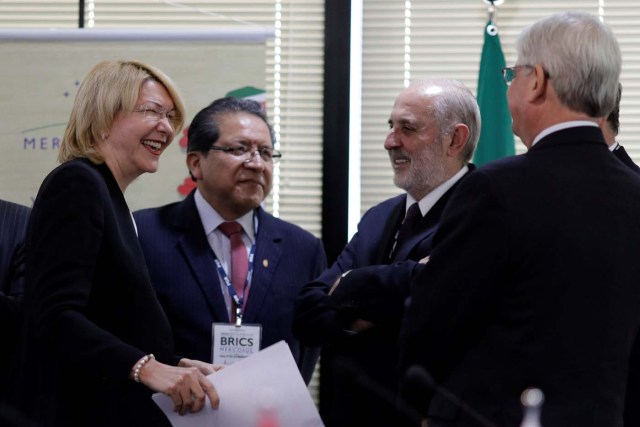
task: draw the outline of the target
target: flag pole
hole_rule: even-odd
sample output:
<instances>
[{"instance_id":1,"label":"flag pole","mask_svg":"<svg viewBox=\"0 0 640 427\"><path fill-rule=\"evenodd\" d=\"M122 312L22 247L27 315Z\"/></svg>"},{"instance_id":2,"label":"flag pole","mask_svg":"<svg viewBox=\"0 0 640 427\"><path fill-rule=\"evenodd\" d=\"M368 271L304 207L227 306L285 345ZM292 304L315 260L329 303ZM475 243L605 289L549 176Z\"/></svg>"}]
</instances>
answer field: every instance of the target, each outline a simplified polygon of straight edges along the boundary
<instances>
[{"instance_id":1,"label":"flag pole","mask_svg":"<svg viewBox=\"0 0 640 427\"><path fill-rule=\"evenodd\" d=\"M489 5L488 8L489 20L492 25L495 25L495 21L496 7L504 3L505 0L483 0L484 3Z\"/></svg>"},{"instance_id":2,"label":"flag pole","mask_svg":"<svg viewBox=\"0 0 640 427\"><path fill-rule=\"evenodd\" d=\"M488 8L489 20L491 24L495 25L495 20L494 22L496 8L493 0L488 0L490 4Z\"/></svg>"}]
</instances>

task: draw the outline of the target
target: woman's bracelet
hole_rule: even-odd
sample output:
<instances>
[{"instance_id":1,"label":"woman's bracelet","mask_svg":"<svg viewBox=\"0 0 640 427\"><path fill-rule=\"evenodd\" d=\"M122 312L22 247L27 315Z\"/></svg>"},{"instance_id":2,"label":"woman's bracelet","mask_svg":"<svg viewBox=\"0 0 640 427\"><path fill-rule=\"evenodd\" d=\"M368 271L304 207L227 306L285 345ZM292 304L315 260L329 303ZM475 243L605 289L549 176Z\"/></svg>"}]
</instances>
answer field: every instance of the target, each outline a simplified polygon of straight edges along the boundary
<instances>
[{"instance_id":1,"label":"woman's bracelet","mask_svg":"<svg viewBox=\"0 0 640 427\"><path fill-rule=\"evenodd\" d=\"M140 372L144 365L151 360L155 360L155 356L153 354L149 354L144 356L138 361L134 367L133 372L133 377L134 381L140 383Z\"/></svg>"}]
</instances>

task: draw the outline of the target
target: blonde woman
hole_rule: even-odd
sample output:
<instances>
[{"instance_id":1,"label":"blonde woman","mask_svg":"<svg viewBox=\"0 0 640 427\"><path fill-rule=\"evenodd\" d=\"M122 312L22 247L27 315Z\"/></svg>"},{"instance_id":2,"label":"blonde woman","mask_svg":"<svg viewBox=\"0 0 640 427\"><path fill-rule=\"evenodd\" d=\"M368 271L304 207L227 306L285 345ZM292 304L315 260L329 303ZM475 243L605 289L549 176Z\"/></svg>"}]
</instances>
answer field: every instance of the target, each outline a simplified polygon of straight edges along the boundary
<instances>
[{"instance_id":1,"label":"blonde woman","mask_svg":"<svg viewBox=\"0 0 640 427\"><path fill-rule=\"evenodd\" d=\"M132 217L123 195L129 184L142 174L156 172L160 156L183 126L185 105L172 81L157 68L135 61L104 61L94 67L80 86L59 153L60 165L49 174L42 184L34 204L26 242L25 341L20 369L22 393L18 395L24 415L39 425L64 426L157 426L170 424L150 398L152 392L163 392L172 398L176 410L182 414L202 410L208 396L213 408L218 406L217 392L204 375L214 371L211 364L175 357L169 324L152 288Z\"/></svg>"}]
</instances>

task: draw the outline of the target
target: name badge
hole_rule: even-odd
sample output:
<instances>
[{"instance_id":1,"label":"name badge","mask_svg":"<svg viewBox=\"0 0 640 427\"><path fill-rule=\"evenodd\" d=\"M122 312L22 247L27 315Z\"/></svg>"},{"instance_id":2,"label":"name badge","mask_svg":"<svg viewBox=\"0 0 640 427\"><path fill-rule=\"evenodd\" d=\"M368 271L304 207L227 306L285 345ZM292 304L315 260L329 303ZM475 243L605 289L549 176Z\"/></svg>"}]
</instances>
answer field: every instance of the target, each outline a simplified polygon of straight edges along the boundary
<instances>
[{"instance_id":1,"label":"name badge","mask_svg":"<svg viewBox=\"0 0 640 427\"><path fill-rule=\"evenodd\" d=\"M258 352L261 346L261 325L255 324L242 324L240 327L234 324L222 323L214 323L212 330L212 354L213 364L230 365L251 355Z\"/></svg>"}]
</instances>

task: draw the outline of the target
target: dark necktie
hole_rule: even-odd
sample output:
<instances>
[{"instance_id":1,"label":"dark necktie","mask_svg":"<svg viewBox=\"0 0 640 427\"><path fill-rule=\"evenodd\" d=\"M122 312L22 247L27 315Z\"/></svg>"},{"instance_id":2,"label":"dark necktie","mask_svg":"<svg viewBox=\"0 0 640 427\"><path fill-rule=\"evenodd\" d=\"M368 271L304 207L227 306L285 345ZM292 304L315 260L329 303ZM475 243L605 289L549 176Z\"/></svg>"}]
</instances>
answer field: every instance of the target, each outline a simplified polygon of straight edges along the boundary
<instances>
[{"instance_id":1,"label":"dark necktie","mask_svg":"<svg viewBox=\"0 0 640 427\"><path fill-rule=\"evenodd\" d=\"M418 202L414 202L409 208L403 221L400 226L395 238L394 243L389 258L393 259L394 255L413 234L415 225L422 217Z\"/></svg>"},{"instance_id":2,"label":"dark necktie","mask_svg":"<svg viewBox=\"0 0 640 427\"><path fill-rule=\"evenodd\" d=\"M248 271L248 258L246 248L241 238L242 232L242 227L239 223L235 222L224 222L218 226L222 233L230 239L231 247L231 281L234 289L239 298L243 298L243 290Z\"/></svg>"}]
</instances>

